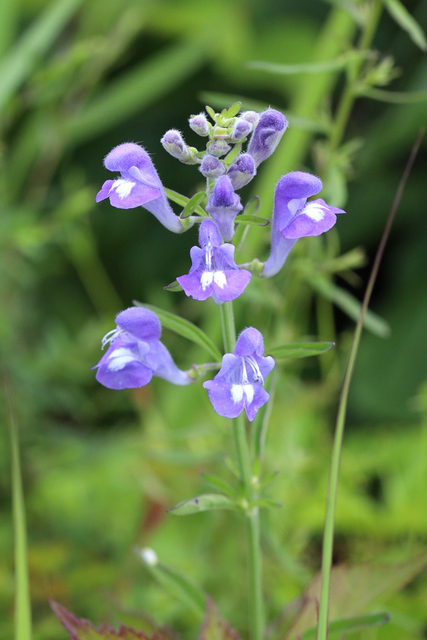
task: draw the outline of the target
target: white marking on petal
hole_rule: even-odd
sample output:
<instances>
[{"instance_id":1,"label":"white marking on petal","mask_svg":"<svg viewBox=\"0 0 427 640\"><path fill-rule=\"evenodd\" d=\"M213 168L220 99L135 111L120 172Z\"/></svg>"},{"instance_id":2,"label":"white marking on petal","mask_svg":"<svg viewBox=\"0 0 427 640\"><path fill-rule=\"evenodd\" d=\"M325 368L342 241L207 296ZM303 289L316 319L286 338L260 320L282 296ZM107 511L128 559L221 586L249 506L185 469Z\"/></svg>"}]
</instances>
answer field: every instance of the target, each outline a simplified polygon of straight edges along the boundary
<instances>
[{"instance_id":1,"label":"white marking on petal","mask_svg":"<svg viewBox=\"0 0 427 640\"><path fill-rule=\"evenodd\" d=\"M234 404L241 402L244 396L246 397L247 405L249 405L252 403L254 396L254 390L253 385L249 384L233 384L231 387L231 393Z\"/></svg>"},{"instance_id":2,"label":"white marking on petal","mask_svg":"<svg viewBox=\"0 0 427 640\"><path fill-rule=\"evenodd\" d=\"M125 179L118 179L113 182L109 192L110 194L114 189L121 200L128 197L136 183Z\"/></svg>"},{"instance_id":3,"label":"white marking on petal","mask_svg":"<svg viewBox=\"0 0 427 640\"><path fill-rule=\"evenodd\" d=\"M253 385L249 384L243 386L243 391L245 395L247 400L247 404L249 405L252 403L254 396L254 390Z\"/></svg>"},{"instance_id":4,"label":"white marking on petal","mask_svg":"<svg viewBox=\"0 0 427 640\"><path fill-rule=\"evenodd\" d=\"M215 283L222 289L227 285L227 282L226 277L224 272L220 271L216 271L213 278Z\"/></svg>"},{"instance_id":5,"label":"white marking on petal","mask_svg":"<svg viewBox=\"0 0 427 640\"><path fill-rule=\"evenodd\" d=\"M212 281L213 281L214 275L211 271L206 271L202 274L201 279L201 283L202 289L204 292L206 288L211 285Z\"/></svg>"},{"instance_id":6,"label":"white marking on petal","mask_svg":"<svg viewBox=\"0 0 427 640\"><path fill-rule=\"evenodd\" d=\"M112 351L108 358L108 369L111 371L117 371L122 370L125 366L131 362L135 361L135 357L130 350L123 347L121 347Z\"/></svg>"},{"instance_id":7,"label":"white marking on petal","mask_svg":"<svg viewBox=\"0 0 427 640\"><path fill-rule=\"evenodd\" d=\"M231 393L233 401L235 404L242 401L244 390L244 385L234 384L231 387Z\"/></svg>"},{"instance_id":8,"label":"white marking on petal","mask_svg":"<svg viewBox=\"0 0 427 640\"><path fill-rule=\"evenodd\" d=\"M323 219L325 212L325 208L318 203L313 202L309 202L305 207L302 212L313 220L317 222Z\"/></svg>"}]
</instances>

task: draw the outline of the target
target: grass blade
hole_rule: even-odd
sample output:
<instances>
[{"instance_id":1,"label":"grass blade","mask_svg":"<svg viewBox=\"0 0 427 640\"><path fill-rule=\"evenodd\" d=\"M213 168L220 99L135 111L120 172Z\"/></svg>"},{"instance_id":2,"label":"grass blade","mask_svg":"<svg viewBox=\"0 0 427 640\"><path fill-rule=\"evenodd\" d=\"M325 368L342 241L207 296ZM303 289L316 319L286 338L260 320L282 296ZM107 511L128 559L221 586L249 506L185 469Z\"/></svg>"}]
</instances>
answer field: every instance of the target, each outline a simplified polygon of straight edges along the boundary
<instances>
[{"instance_id":1,"label":"grass blade","mask_svg":"<svg viewBox=\"0 0 427 640\"><path fill-rule=\"evenodd\" d=\"M9 377L6 371L3 372L5 393L7 399L11 449L12 500L13 507L15 571L15 640L31 640L32 635L31 626L31 609L29 589L29 578L27 558L27 541L25 511L19 449L19 435L12 403L12 395Z\"/></svg>"},{"instance_id":2,"label":"grass blade","mask_svg":"<svg viewBox=\"0 0 427 640\"><path fill-rule=\"evenodd\" d=\"M338 407L330 469L322 552L322 575L319 608L319 615L317 635L317 640L327 640L328 632L328 617L330 581L332 561L335 514L341 454L349 392L362 333L364 321L391 228L404 190L424 134L424 130L420 130L412 149L406 166L399 184L396 193L380 242L368 282L354 334L350 350Z\"/></svg>"},{"instance_id":3,"label":"grass blade","mask_svg":"<svg viewBox=\"0 0 427 640\"><path fill-rule=\"evenodd\" d=\"M58 0L51 3L39 18L33 23L10 51L4 58L0 67L0 110L7 101L14 93L30 74L37 64L38 60L44 55L83 0Z\"/></svg>"}]
</instances>

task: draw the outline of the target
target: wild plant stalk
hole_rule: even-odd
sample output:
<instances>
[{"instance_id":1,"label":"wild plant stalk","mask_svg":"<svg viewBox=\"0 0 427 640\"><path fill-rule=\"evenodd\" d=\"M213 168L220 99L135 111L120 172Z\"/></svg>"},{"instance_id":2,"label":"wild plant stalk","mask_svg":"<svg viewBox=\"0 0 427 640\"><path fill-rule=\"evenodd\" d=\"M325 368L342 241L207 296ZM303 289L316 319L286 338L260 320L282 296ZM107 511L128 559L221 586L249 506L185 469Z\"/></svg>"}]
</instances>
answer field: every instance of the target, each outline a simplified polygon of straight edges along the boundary
<instances>
[{"instance_id":1,"label":"wild plant stalk","mask_svg":"<svg viewBox=\"0 0 427 640\"><path fill-rule=\"evenodd\" d=\"M27 540L25 510L20 459L18 427L15 420L15 416L12 404L12 396L8 374L5 370L3 374L5 394L7 398L11 449L12 500L13 506L15 557L15 640L32 640L31 609L29 589L29 577L27 557Z\"/></svg>"},{"instance_id":2,"label":"wild plant stalk","mask_svg":"<svg viewBox=\"0 0 427 640\"><path fill-rule=\"evenodd\" d=\"M330 580L332 563L334 528L336 506L340 464L349 391L361 338L364 319L370 300L391 228L407 181L409 176L424 134L424 130L420 130L413 146L406 166L401 179L383 232L370 275L350 350L339 403L335 431L329 478L322 555L322 576L319 609L319 618L317 634L317 640L326 640L328 635L328 619Z\"/></svg>"}]
</instances>

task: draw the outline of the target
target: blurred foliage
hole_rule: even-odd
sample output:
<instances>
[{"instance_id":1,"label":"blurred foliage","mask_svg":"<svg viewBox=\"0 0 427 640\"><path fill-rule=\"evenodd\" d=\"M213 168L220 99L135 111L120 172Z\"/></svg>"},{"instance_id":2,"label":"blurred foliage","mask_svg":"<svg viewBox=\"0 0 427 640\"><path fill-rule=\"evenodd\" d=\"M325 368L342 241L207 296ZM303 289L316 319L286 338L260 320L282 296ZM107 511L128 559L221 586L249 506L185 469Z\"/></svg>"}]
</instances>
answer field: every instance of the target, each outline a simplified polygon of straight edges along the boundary
<instances>
[{"instance_id":1,"label":"blurred foliage","mask_svg":"<svg viewBox=\"0 0 427 640\"><path fill-rule=\"evenodd\" d=\"M254 280L236 314L239 328L249 323L267 330L270 345L304 339L338 340L338 348L319 359L286 364L278 379L266 453L266 468L280 470L268 493L283 509L265 512L265 573L269 620L281 614L286 603L298 598L318 568L334 410L352 326L346 316L354 316L366 276L365 266L374 251L412 140L426 119L426 103L417 99L427 86L427 58L387 12L381 14L373 45L379 53L363 66L373 91L414 92L412 105L361 98L356 101L344 138L333 150L327 135L344 85L345 54L357 36L368 2L267 1L123 0L3 0L0 4L0 349L2 364L10 371L21 438L30 551L30 568L35 640L64 639L46 601L53 598L82 616L116 625L121 620L140 628L146 624L145 611L191 638L199 622L195 612L154 580L132 548L152 546L164 564L188 575L216 600L223 615L237 628L245 630L245 577L239 515L223 511L180 519L166 516L165 509L210 488L200 473L228 474L222 453L231 446L226 423L215 415L201 386L176 389L159 380L135 392L114 393L96 384L90 368L99 360L100 338L111 328L114 315L137 298L181 315L199 326L221 346L218 308L209 300L203 305L161 289L188 269L188 251L196 239L193 231L179 237L167 233L152 216L140 210L120 211L93 202L106 173L100 160L115 145L127 140L141 141L152 155L164 185L190 196L201 188L198 177L162 152L159 139L167 128L179 127L208 100L216 107L240 98L245 107L270 104L288 113L291 126L272 161L260 167L256 189L261 197L260 216L269 217L274 183L284 172L306 167L322 176L327 196L347 209L336 233L296 245L287 269L271 281ZM399 212L374 299L371 332L364 337L351 397L350 422L343 457L337 519L336 562L405 562L424 552L427 535L425 489L427 478L427 391L425 383L427 300L420 290L426 277L425 142ZM421 575L396 594L379 593L371 611L390 610L393 621L386 627L358 633L365 640L422 638L426 628L426 577ZM6 427L0 433L0 619L0 639L11 638L13 606L13 538L10 515L9 446ZM164 339L182 368L204 360L202 349L165 330ZM275 74L248 62L305 66L326 60L334 69ZM251 228L242 245L242 255L265 257L268 250ZM406 7L420 25L427 23L427 0L407 0Z\"/></svg>"}]
</instances>

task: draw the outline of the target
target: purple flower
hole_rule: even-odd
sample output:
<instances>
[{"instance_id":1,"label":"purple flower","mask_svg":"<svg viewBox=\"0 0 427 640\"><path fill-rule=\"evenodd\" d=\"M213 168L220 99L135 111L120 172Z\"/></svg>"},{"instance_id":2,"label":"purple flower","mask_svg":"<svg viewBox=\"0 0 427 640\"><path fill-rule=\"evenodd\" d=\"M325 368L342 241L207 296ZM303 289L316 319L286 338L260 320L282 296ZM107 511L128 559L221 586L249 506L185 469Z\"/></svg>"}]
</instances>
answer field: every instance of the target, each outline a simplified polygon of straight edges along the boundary
<instances>
[{"instance_id":1,"label":"purple flower","mask_svg":"<svg viewBox=\"0 0 427 640\"><path fill-rule=\"evenodd\" d=\"M178 234L189 227L183 225L179 217L175 215L168 202L161 182L150 158L146 151L140 146L134 143L124 143L114 148L105 158L104 165L108 170L120 173L120 177L105 182L95 198L97 203L109 197L112 206L122 209L128 209L142 206L150 212L169 230Z\"/></svg>"},{"instance_id":2,"label":"purple flower","mask_svg":"<svg viewBox=\"0 0 427 640\"><path fill-rule=\"evenodd\" d=\"M307 198L320 192L322 188L322 182L318 177L304 172L291 172L281 178L276 188L272 225L272 233L271 254L264 266L262 276L270 277L274 275L281 269L297 239L306 236L317 236L327 231L333 227L336 221L336 214L345 213L343 210L326 204L323 199L318 199L307 202Z\"/></svg>"},{"instance_id":3,"label":"purple flower","mask_svg":"<svg viewBox=\"0 0 427 640\"><path fill-rule=\"evenodd\" d=\"M263 357L264 349L263 338L260 332L251 327L244 330L238 338L233 354L228 353L223 356L222 365L220 370L213 380L207 381L202 386L208 390L209 398L216 412L223 417L235 418L245 409L249 421L253 420L259 408L265 404L270 397L263 387L264 380L276 364L271 356Z\"/></svg>"},{"instance_id":4,"label":"purple flower","mask_svg":"<svg viewBox=\"0 0 427 640\"><path fill-rule=\"evenodd\" d=\"M212 194L209 198L206 209L214 220L220 232L222 239L227 242L231 240L234 234L234 220L236 216L243 208L241 204L239 196L234 193L232 184L228 176L224 175L219 178L216 182Z\"/></svg>"},{"instance_id":5,"label":"purple flower","mask_svg":"<svg viewBox=\"0 0 427 640\"><path fill-rule=\"evenodd\" d=\"M272 109L268 109L260 114L258 122L251 137L248 148L248 152L254 159L256 167L273 153L278 145L288 125L286 118L279 111Z\"/></svg>"},{"instance_id":6,"label":"purple flower","mask_svg":"<svg viewBox=\"0 0 427 640\"><path fill-rule=\"evenodd\" d=\"M239 269L234 260L235 247L231 244L221 244L221 236L214 222L206 220L200 225L199 240L200 248L196 246L192 247L190 253L192 261L192 265L188 275L184 275L177 278L178 282L182 287L186 295L198 300L206 300L210 295L217 304L235 299L241 295L251 279L251 272Z\"/></svg>"},{"instance_id":7,"label":"purple flower","mask_svg":"<svg viewBox=\"0 0 427 640\"><path fill-rule=\"evenodd\" d=\"M228 169L227 175L230 179L233 189L236 190L241 188L250 182L256 173L255 163L251 155L247 153L244 153L239 155L235 162Z\"/></svg>"},{"instance_id":8,"label":"purple flower","mask_svg":"<svg viewBox=\"0 0 427 640\"><path fill-rule=\"evenodd\" d=\"M201 114L191 116L189 119L189 125L192 130L199 135L203 137L208 136L210 131L211 127L204 113L199 113Z\"/></svg>"},{"instance_id":9,"label":"purple flower","mask_svg":"<svg viewBox=\"0 0 427 640\"><path fill-rule=\"evenodd\" d=\"M155 313L147 309L136 307L131 307L118 314L116 318L117 327L105 335L102 341L102 348L110 344L108 349L94 369L97 369L96 378L101 384L111 389L139 388L149 383L153 375L163 378L176 385L186 385L192 382L187 373L176 366L165 346L160 342L161 326Z\"/></svg>"},{"instance_id":10,"label":"purple flower","mask_svg":"<svg viewBox=\"0 0 427 640\"><path fill-rule=\"evenodd\" d=\"M233 129L230 135L230 141L237 142L247 137L252 130L252 126L250 122L243 118L236 118L234 124Z\"/></svg>"},{"instance_id":11,"label":"purple flower","mask_svg":"<svg viewBox=\"0 0 427 640\"><path fill-rule=\"evenodd\" d=\"M165 150L183 163L191 165L198 163L197 154L197 149L190 147L186 144L182 135L178 130L172 129L167 131L161 139L161 143Z\"/></svg>"}]
</instances>

